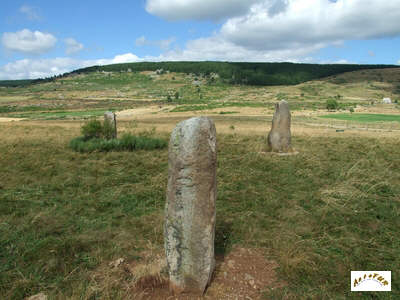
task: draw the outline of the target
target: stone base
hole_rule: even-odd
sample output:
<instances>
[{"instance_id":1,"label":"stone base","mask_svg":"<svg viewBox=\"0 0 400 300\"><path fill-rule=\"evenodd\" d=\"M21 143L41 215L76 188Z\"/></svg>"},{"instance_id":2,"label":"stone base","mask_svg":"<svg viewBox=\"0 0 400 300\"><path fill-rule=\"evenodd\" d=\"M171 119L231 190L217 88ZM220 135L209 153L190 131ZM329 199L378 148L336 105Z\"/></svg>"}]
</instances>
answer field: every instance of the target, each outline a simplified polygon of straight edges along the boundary
<instances>
[{"instance_id":1,"label":"stone base","mask_svg":"<svg viewBox=\"0 0 400 300\"><path fill-rule=\"evenodd\" d=\"M169 282L169 291L174 295L179 295L183 293L184 291L184 290L171 282Z\"/></svg>"},{"instance_id":2,"label":"stone base","mask_svg":"<svg viewBox=\"0 0 400 300\"><path fill-rule=\"evenodd\" d=\"M176 285L171 282L169 282L169 292L176 296L184 295L188 296L189 295L199 297L203 296L205 292L207 290L208 284L204 291L201 291L197 289L193 289L189 288L183 289Z\"/></svg>"}]
</instances>

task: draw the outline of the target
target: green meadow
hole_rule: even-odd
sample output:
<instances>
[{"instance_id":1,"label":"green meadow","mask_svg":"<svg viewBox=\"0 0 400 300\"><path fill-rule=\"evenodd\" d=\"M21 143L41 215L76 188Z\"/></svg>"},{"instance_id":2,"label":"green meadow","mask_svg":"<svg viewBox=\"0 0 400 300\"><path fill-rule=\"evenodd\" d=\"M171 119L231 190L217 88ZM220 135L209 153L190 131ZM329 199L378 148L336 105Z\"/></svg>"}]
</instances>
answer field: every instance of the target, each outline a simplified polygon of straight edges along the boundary
<instances>
[{"instance_id":1,"label":"green meadow","mask_svg":"<svg viewBox=\"0 0 400 300\"><path fill-rule=\"evenodd\" d=\"M323 118L334 119L338 120L351 121L367 123L372 122L400 122L400 115L380 114L375 114L353 113L340 113L338 114L325 115L321 117Z\"/></svg>"},{"instance_id":2,"label":"green meadow","mask_svg":"<svg viewBox=\"0 0 400 300\"><path fill-rule=\"evenodd\" d=\"M310 299L355 299L372 297L389 300L388 294L378 293L359 294L350 292L350 270L392 270L392 278L400 277L400 246L396 234L400 225L400 203L398 197L400 190L400 152L397 141L387 139L331 137L320 138L298 137L293 141L300 154L292 157L272 156L258 152L264 142L262 136L218 135L218 184L216 246L217 253L228 253L234 244L265 249L269 257L277 261L279 278L287 283L285 287L275 290L264 289L262 299ZM43 291L54 299L134 299L128 288L137 278L128 272L117 280L107 281L115 275L107 267L109 263L121 257L130 263L142 261L145 251L162 251L163 243L162 223L167 177L167 149L141 150L133 152L108 152L78 153L67 147L71 136L80 134L76 129L64 136L62 127L50 126L45 129L19 125L12 129L17 138L7 137L7 126L0 125L2 138L0 163L2 167L0 193L0 241L1 245L0 268L0 293L3 299L20 299ZM392 296L399 295L399 283L393 279ZM161 138L168 139L167 135L160 134Z\"/></svg>"},{"instance_id":3,"label":"green meadow","mask_svg":"<svg viewBox=\"0 0 400 300\"><path fill-rule=\"evenodd\" d=\"M192 64L168 65L171 71L158 74L151 70L142 70L146 65L138 64L133 72L121 72L120 65L78 73L37 83L22 82L0 87L0 162L0 299L22 299L43 292L51 299L148 299L134 287L148 274L166 277L166 268L154 271L150 262L163 257L163 222L168 169L168 143L170 132L180 120L204 114L214 119L217 129L218 156L217 177L218 184L215 247L218 259L221 263L237 247L256 249L267 259L276 263L275 275L280 285L260 286L258 299L400 299L400 240L398 236L400 225L400 119L398 104L384 105L378 102L389 93L395 101L399 96L400 69L368 70L339 74L333 69L332 77L322 78L293 85L246 85L243 71L236 83L227 81L236 69L256 65L225 65L226 75L212 80L210 74L185 73L174 69ZM292 142L299 155L279 156L263 152L275 102L286 98L292 110ZM352 270L392 270L392 292L350 292L350 274ZM81 138L82 119L101 117L109 109L126 118L117 117L119 139L106 141L97 139L87 141ZM342 111L327 112L326 101L333 98L340 102ZM207 291L203 299L219 299ZM8 122L6 118L25 118L21 121ZM343 125L352 122L356 125L343 129ZM113 264L121 259L123 263L116 268ZM294 80L288 71L285 80ZM355 108L355 113L347 113L350 106ZM208 68L216 67L211 63L202 65ZM216 272L222 272L219 264Z\"/></svg>"},{"instance_id":4,"label":"green meadow","mask_svg":"<svg viewBox=\"0 0 400 300\"><path fill-rule=\"evenodd\" d=\"M19 118L26 118L32 120L47 120L70 119L81 119L93 117L103 116L107 110L85 110L83 111L50 111L32 112L18 113L8 114L8 117Z\"/></svg>"}]
</instances>

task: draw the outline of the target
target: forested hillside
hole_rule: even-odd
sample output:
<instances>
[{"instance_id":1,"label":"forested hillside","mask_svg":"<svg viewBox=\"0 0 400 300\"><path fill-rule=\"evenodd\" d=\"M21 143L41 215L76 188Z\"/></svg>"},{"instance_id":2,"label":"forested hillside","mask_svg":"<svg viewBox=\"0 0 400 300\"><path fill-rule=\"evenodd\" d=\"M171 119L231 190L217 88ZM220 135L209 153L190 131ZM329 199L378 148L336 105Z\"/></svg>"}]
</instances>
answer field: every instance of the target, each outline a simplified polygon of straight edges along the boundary
<instances>
[{"instance_id":1,"label":"forested hillside","mask_svg":"<svg viewBox=\"0 0 400 300\"><path fill-rule=\"evenodd\" d=\"M129 70L134 71L150 71L161 70L173 72L193 73L199 75L203 75L207 76L213 73L217 74L222 78L234 84L263 85L289 85L298 84L307 81L321 78L346 72L368 69L377 69L398 67L393 65L366 65L344 64L309 64L287 63L246 63L224 62L145 62L141 63L116 64L103 66L95 66L77 70L71 73L83 73L97 71L106 71L110 72L125 71Z\"/></svg>"},{"instance_id":2,"label":"forested hillside","mask_svg":"<svg viewBox=\"0 0 400 300\"><path fill-rule=\"evenodd\" d=\"M119 72L130 71L134 72L147 71L154 71L158 70L182 73L193 73L197 75L209 76L212 74L218 74L220 78L229 83L233 84L256 85L293 85L312 80L352 71L371 69L394 68L399 67L394 65L367 65L345 64L315 64L283 63L249 63L227 62L141 62L139 63L129 63L100 66L95 66L79 69L65 74L44 79L31 81L33 83L55 79L55 78L68 76L72 74L78 74L101 71L110 72ZM13 86L24 85L29 81L0 81L0 86Z\"/></svg>"},{"instance_id":3,"label":"forested hillside","mask_svg":"<svg viewBox=\"0 0 400 300\"><path fill-rule=\"evenodd\" d=\"M38 79L32 80L26 79L28 80L0 80L0 87L21 87L36 83L43 81L43 79Z\"/></svg>"}]
</instances>

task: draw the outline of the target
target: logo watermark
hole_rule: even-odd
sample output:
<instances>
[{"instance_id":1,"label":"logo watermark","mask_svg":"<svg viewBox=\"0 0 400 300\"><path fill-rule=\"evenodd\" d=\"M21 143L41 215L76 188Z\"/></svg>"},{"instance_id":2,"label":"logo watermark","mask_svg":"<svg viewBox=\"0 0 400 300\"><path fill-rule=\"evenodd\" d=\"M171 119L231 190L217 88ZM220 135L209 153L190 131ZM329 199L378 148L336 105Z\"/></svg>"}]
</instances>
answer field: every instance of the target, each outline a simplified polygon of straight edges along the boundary
<instances>
[{"instance_id":1,"label":"logo watermark","mask_svg":"<svg viewBox=\"0 0 400 300\"><path fill-rule=\"evenodd\" d=\"M351 291L391 291L391 271L351 271Z\"/></svg>"}]
</instances>

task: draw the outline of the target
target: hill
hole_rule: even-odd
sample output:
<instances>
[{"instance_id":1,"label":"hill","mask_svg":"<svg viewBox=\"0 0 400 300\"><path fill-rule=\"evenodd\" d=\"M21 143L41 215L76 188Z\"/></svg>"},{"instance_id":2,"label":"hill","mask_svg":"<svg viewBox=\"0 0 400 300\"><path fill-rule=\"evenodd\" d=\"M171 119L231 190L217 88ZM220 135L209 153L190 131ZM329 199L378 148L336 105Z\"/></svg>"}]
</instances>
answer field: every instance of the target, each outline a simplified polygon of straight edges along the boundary
<instances>
[{"instance_id":1,"label":"hill","mask_svg":"<svg viewBox=\"0 0 400 300\"><path fill-rule=\"evenodd\" d=\"M50 81L60 77L64 78L76 74L85 74L95 72L137 72L148 71L171 72L200 75L212 78L212 74L216 74L227 83L232 84L257 85L293 85L308 81L353 71L390 68L398 67L394 65L367 65L345 64L324 64L280 63L250 63L228 62L215 62L207 61L205 62L148 62L116 64L101 66L93 66L72 71L72 72L50 78L36 80L0 81L0 86L24 86L28 84Z\"/></svg>"},{"instance_id":2,"label":"hill","mask_svg":"<svg viewBox=\"0 0 400 300\"><path fill-rule=\"evenodd\" d=\"M258 85L292 85L297 84L311 80L318 79L342 73L361 70L391 68L398 67L391 65L366 65L344 64L319 64L281 63L249 63L227 62L145 62L141 63L116 64L104 66L94 66L70 72L79 74L97 71L114 72L121 72L130 70L135 72L160 70L160 72L165 71L209 76L211 73L217 74L226 81L233 84Z\"/></svg>"},{"instance_id":3,"label":"hill","mask_svg":"<svg viewBox=\"0 0 400 300\"><path fill-rule=\"evenodd\" d=\"M292 111L326 109L326 102L330 99L335 99L340 102L341 108L349 109L356 106L371 107L381 102L383 97L391 97L396 104L400 99L400 68L384 68L386 69L363 70L344 73L295 85L258 86L231 84L214 74L204 75L189 74L165 71L117 72L100 71L96 72L75 73L38 84L18 87L0 87L0 116L11 118L50 119L81 119L90 116L99 116L106 110L119 111L152 105L156 105L160 107L166 106L175 112L183 112L225 109L229 112L236 108L273 108L275 102L282 99L289 101Z\"/></svg>"},{"instance_id":4,"label":"hill","mask_svg":"<svg viewBox=\"0 0 400 300\"><path fill-rule=\"evenodd\" d=\"M21 87L30 85L35 83L39 83L43 80L39 79L32 80L28 79L25 79L27 80L0 80L0 87Z\"/></svg>"}]
</instances>

